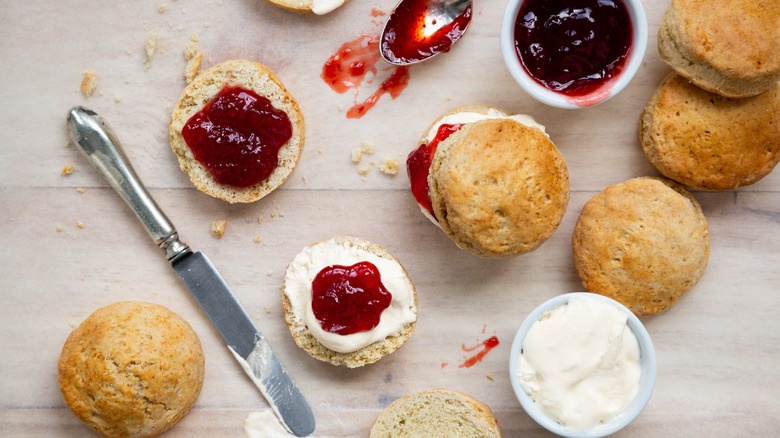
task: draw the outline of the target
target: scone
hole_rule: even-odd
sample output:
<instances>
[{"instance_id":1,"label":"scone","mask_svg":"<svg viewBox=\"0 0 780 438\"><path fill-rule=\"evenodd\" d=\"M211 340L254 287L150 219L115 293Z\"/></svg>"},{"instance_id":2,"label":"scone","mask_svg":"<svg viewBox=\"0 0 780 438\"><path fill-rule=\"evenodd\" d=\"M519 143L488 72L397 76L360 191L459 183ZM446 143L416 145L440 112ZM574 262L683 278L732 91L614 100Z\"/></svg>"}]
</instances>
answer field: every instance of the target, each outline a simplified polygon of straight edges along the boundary
<instances>
[{"instance_id":1,"label":"scone","mask_svg":"<svg viewBox=\"0 0 780 438\"><path fill-rule=\"evenodd\" d=\"M498 438L502 436L502 432L495 416L489 406L465 393L443 389L416 392L398 399L382 411L370 430L370 438L405 438L428 437Z\"/></svg>"},{"instance_id":2,"label":"scone","mask_svg":"<svg viewBox=\"0 0 780 438\"><path fill-rule=\"evenodd\" d=\"M216 65L200 73L184 90L172 113L169 129L170 144L179 161L180 166L189 176L194 186L203 192L231 203L256 201L280 186L296 167L304 144L304 119L297 102L271 70L261 64L245 60L229 60Z\"/></svg>"},{"instance_id":3,"label":"scone","mask_svg":"<svg viewBox=\"0 0 780 438\"><path fill-rule=\"evenodd\" d=\"M698 202L683 186L663 178L639 177L608 187L592 198L585 204L574 230L572 241L575 269L586 290L604 295L619 301L639 316L661 313L671 307L699 281L705 270L709 255L709 238L707 222Z\"/></svg>"},{"instance_id":4,"label":"scone","mask_svg":"<svg viewBox=\"0 0 780 438\"><path fill-rule=\"evenodd\" d=\"M459 247L468 252L483 258L506 258L535 250L552 235L559 225L565 213L569 198L569 177L564 158L538 123L528 116L512 115L492 107L473 105L456 109L440 117L429 129L420 142L420 146L409 155L407 162L412 192L423 212Z\"/></svg>"},{"instance_id":5,"label":"scone","mask_svg":"<svg viewBox=\"0 0 780 438\"><path fill-rule=\"evenodd\" d=\"M780 78L780 8L776 0L672 0L660 24L658 35L658 48L660 57L678 73L705 90L727 97L744 97L756 95L774 86Z\"/></svg>"},{"instance_id":6,"label":"scone","mask_svg":"<svg viewBox=\"0 0 780 438\"><path fill-rule=\"evenodd\" d=\"M417 318L417 298L416 291L406 271L398 260L378 245L353 237L338 237L309 245L292 260L286 271L282 287L282 301L286 322L296 344L314 358L336 365L343 365L353 368L372 363L397 350L408 340L414 330Z\"/></svg>"},{"instance_id":7,"label":"scone","mask_svg":"<svg viewBox=\"0 0 780 438\"><path fill-rule=\"evenodd\" d=\"M204 358L199 339L188 323L178 315L160 305L141 302L118 302L97 310L72 332L65 343L58 364L59 383L65 403L80 420L95 431L107 437L150 437L158 435L173 427L193 407L201 390L204 376Z\"/></svg>"},{"instance_id":8,"label":"scone","mask_svg":"<svg viewBox=\"0 0 780 438\"><path fill-rule=\"evenodd\" d=\"M673 73L664 79L646 106L641 116L640 131L640 140L647 157L661 174L691 188L703 190L727 190L755 183L771 172L780 160L780 85L775 85L765 92L753 97L737 99L726 98L703 90Z\"/></svg>"},{"instance_id":9,"label":"scone","mask_svg":"<svg viewBox=\"0 0 780 438\"><path fill-rule=\"evenodd\" d=\"M298 12L302 12L313 13L317 15L324 15L342 6L348 0L269 0L271 3L284 8Z\"/></svg>"}]
</instances>

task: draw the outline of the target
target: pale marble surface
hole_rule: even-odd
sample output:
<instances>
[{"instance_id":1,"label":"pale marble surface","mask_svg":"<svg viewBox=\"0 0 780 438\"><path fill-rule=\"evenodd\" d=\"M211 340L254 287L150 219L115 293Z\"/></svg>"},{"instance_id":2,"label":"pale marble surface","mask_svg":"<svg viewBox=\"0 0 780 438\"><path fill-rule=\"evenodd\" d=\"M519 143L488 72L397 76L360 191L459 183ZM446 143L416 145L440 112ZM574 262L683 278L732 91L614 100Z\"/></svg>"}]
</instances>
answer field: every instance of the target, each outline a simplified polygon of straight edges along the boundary
<instances>
[{"instance_id":1,"label":"pale marble surface","mask_svg":"<svg viewBox=\"0 0 780 438\"><path fill-rule=\"evenodd\" d=\"M167 436L240 436L247 413L268 408L130 212L66 140L65 115L73 104L93 107L111 122L139 173L187 243L209 255L253 317L314 407L318 423L315 437L364 437L381 408L400 395L435 386L470 392L493 407L508 436L547 436L521 409L510 388L507 369L509 345L523 317L536 305L555 294L582 289L571 262L570 237L582 204L605 186L636 176L655 174L637 142L638 113L667 69L655 51L656 26L668 1L646 1L651 36L646 59L637 77L621 95L602 106L577 112L546 108L521 92L504 70L497 42L505 2L477 0L473 26L452 52L411 70L410 86L394 101L385 96L362 120L347 120L344 115L354 96L334 94L318 77L323 62L344 42L380 27L371 9L389 10L394 0L354 1L327 17L295 15L259 0L167 1L167 12L158 12L161 2L38 1L3 2L0 17L1 156L0 165L0 273L3 303L0 307L0 436L89 436L88 430L64 407L57 385L56 360L70 330L98 307L120 300L146 300L163 304L185 317L201 337L207 358L206 382L195 409ZM668 313L644 320L658 349L658 387L643 415L619 436L772 436L780 432L780 293L780 173L775 172L753 186L722 193L696 193L709 220L712 243L710 263L701 283ZM564 221L554 236L536 252L507 261L481 261L461 252L421 215L410 196L404 171L393 177L380 174L376 166L362 179L349 153L366 140L376 144L377 153L369 159L405 158L432 119L454 106L482 102L533 115L544 125L567 159L573 195ZM307 145L298 169L281 189L256 204L229 206L196 191L179 168L167 142L167 118L183 86L183 49L194 32L208 65L230 58L256 59L274 69L296 97L306 117ZM351 371L315 361L295 346L281 316L279 288L285 265L306 244L341 234L351 234L382 244L406 265L419 292L420 320L407 346L376 364ZM473 345L495 333L502 344L470 370L456 366L463 360L462 344ZM78 91L83 70L95 69L99 84L94 96L86 100ZM159 29L159 50L144 70L144 44L151 29ZM228 219L227 234L219 241L209 235L211 220ZM71 162L77 170L66 178L59 171ZM378 81L360 91L362 99L377 86Z\"/></svg>"}]
</instances>

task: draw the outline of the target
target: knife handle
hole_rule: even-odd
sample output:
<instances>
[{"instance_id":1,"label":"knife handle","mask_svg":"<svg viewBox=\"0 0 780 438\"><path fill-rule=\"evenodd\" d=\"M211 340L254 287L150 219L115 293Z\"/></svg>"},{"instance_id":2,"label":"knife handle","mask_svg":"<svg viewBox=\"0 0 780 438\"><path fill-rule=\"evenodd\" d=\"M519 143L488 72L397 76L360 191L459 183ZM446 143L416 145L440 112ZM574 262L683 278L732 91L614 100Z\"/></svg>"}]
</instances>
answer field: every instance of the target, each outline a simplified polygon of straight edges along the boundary
<instances>
[{"instance_id":1,"label":"knife handle","mask_svg":"<svg viewBox=\"0 0 780 438\"><path fill-rule=\"evenodd\" d=\"M70 139L134 212L156 244L166 251L166 256L170 261L190 251L189 247L178 239L177 231L164 213L156 204L136 174L114 132L103 118L92 110L77 105L68 112L68 128Z\"/></svg>"}]
</instances>

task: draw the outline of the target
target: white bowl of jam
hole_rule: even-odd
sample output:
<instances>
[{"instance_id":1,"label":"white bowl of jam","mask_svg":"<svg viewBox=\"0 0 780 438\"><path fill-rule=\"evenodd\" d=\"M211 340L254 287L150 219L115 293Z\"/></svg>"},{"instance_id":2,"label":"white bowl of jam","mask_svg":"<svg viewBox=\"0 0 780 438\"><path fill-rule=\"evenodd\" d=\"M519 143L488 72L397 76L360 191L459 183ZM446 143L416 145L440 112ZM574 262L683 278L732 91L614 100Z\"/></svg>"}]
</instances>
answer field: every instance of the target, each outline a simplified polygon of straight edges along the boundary
<instances>
[{"instance_id":1,"label":"white bowl of jam","mask_svg":"<svg viewBox=\"0 0 780 438\"><path fill-rule=\"evenodd\" d=\"M514 80L535 99L551 106L569 109L586 108L606 101L620 92L630 82L642 63L648 40L647 20L641 0L510 0L504 14L501 31L501 49L504 62Z\"/></svg>"},{"instance_id":2,"label":"white bowl of jam","mask_svg":"<svg viewBox=\"0 0 780 438\"><path fill-rule=\"evenodd\" d=\"M627 308L611 298L591 293L576 292L557 296L540 305L530 313L519 328L511 348L509 365L510 379L516 397L527 414L540 425L549 431L564 437L595 438L613 434L630 424L645 408L653 392L657 371L655 352L650 336L638 318Z\"/></svg>"}]
</instances>

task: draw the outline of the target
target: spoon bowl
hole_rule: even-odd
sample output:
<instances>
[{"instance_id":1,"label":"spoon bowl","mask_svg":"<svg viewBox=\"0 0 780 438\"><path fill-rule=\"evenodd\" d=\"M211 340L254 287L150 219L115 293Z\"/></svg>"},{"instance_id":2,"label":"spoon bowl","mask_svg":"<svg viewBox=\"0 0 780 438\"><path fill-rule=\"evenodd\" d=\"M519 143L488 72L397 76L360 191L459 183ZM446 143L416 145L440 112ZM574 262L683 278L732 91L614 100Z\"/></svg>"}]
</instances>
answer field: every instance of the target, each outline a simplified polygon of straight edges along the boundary
<instances>
[{"instance_id":1,"label":"spoon bowl","mask_svg":"<svg viewBox=\"0 0 780 438\"><path fill-rule=\"evenodd\" d=\"M390 64L399 65L408 65L424 61L440 53L447 52L455 42L459 40L471 22L473 0L400 0L391 13L383 29L380 39L380 51L382 58Z\"/></svg>"}]
</instances>

